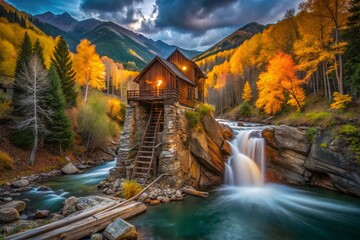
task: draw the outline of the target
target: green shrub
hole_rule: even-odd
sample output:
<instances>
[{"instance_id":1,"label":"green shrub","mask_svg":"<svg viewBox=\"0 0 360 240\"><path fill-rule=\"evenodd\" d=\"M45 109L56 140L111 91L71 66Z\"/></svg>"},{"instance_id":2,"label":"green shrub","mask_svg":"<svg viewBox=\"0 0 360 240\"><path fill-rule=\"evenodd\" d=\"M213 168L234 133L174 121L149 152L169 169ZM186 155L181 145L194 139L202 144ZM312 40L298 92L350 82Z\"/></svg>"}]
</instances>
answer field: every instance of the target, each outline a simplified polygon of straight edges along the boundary
<instances>
[{"instance_id":1,"label":"green shrub","mask_svg":"<svg viewBox=\"0 0 360 240\"><path fill-rule=\"evenodd\" d=\"M90 96L86 103L81 106L78 117L78 131L82 137L83 141L87 148L93 150L99 147L105 147L107 144L108 137L113 136L119 134L120 129L118 125L113 121L109 117L107 111L107 105L106 98L101 94L93 92Z\"/></svg>"},{"instance_id":2,"label":"green shrub","mask_svg":"<svg viewBox=\"0 0 360 240\"><path fill-rule=\"evenodd\" d=\"M9 169L13 169L14 164L14 160L6 153L2 151L0 151L0 171L8 170Z\"/></svg>"},{"instance_id":3,"label":"green shrub","mask_svg":"<svg viewBox=\"0 0 360 240\"><path fill-rule=\"evenodd\" d=\"M188 121L188 123L191 129L193 129L197 127L200 121L200 114L198 112L189 110L186 110L185 115Z\"/></svg>"},{"instance_id":4,"label":"green shrub","mask_svg":"<svg viewBox=\"0 0 360 240\"><path fill-rule=\"evenodd\" d=\"M323 111L321 112L310 112L305 114L305 117L311 122L315 122L323 120L331 117L331 113Z\"/></svg>"},{"instance_id":5,"label":"green shrub","mask_svg":"<svg viewBox=\"0 0 360 240\"><path fill-rule=\"evenodd\" d=\"M358 162L360 163L360 128L357 127L350 124L345 124L347 125L344 125L340 128L339 133L343 135L346 142L350 147L352 151L353 151Z\"/></svg>"},{"instance_id":6,"label":"green shrub","mask_svg":"<svg viewBox=\"0 0 360 240\"><path fill-rule=\"evenodd\" d=\"M326 143L321 143L320 147L321 146L323 148L327 148L328 146L328 144Z\"/></svg>"},{"instance_id":7,"label":"green shrub","mask_svg":"<svg viewBox=\"0 0 360 240\"><path fill-rule=\"evenodd\" d=\"M31 130L29 129L24 129L22 130L13 130L10 135L10 141L17 146L23 148L29 148L33 143L33 134Z\"/></svg>"},{"instance_id":8,"label":"green shrub","mask_svg":"<svg viewBox=\"0 0 360 240\"><path fill-rule=\"evenodd\" d=\"M197 113L198 112L200 115L204 115L208 114L213 115L214 111L215 113L215 107L213 105L202 103L198 103L200 104L197 104L195 108Z\"/></svg>"},{"instance_id":9,"label":"green shrub","mask_svg":"<svg viewBox=\"0 0 360 240\"><path fill-rule=\"evenodd\" d=\"M313 143L315 140L317 132L317 128L313 127L310 128L309 127L306 131L306 134L305 135L307 139L310 143Z\"/></svg>"},{"instance_id":10,"label":"green shrub","mask_svg":"<svg viewBox=\"0 0 360 240\"><path fill-rule=\"evenodd\" d=\"M249 103L245 102L243 102L240 106L240 108L238 112L238 116L239 115L243 117L250 117L251 115L251 105Z\"/></svg>"},{"instance_id":11,"label":"green shrub","mask_svg":"<svg viewBox=\"0 0 360 240\"><path fill-rule=\"evenodd\" d=\"M128 199L134 196L140 192L143 188L142 186L135 181L131 180L125 180L122 184L122 196L126 199Z\"/></svg>"}]
</instances>

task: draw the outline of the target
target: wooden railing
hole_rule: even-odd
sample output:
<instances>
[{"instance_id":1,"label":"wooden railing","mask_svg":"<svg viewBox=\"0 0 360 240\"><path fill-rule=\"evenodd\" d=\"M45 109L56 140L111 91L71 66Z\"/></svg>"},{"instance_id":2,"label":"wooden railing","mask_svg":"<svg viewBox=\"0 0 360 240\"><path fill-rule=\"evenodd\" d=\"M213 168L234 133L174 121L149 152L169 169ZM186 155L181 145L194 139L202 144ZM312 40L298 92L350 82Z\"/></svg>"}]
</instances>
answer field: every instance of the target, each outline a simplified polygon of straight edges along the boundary
<instances>
[{"instance_id":1,"label":"wooden railing","mask_svg":"<svg viewBox=\"0 0 360 240\"><path fill-rule=\"evenodd\" d=\"M179 92L175 89L160 89L158 90L131 90L127 91L127 99L130 100L144 100L163 99L178 99L179 97Z\"/></svg>"}]
</instances>

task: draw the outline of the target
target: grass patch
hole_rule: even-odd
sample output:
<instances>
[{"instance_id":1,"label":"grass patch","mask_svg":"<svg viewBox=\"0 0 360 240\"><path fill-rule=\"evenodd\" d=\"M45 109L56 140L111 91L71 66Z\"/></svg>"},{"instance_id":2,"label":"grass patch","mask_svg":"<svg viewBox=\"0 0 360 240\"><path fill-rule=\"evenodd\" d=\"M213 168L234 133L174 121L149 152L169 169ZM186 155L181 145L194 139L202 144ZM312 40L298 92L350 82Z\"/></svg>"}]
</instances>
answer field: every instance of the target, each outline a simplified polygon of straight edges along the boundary
<instances>
[{"instance_id":1,"label":"grass patch","mask_svg":"<svg viewBox=\"0 0 360 240\"><path fill-rule=\"evenodd\" d=\"M197 104L195 108L196 112L197 112L201 115L207 115L205 114L213 115L215 111L215 107L213 105L202 103L198 104Z\"/></svg>"},{"instance_id":2,"label":"grass patch","mask_svg":"<svg viewBox=\"0 0 360 240\"><path fill-rule=\"evenodd\" d=\"M135 181L131 180L125 180L122 184L122 196L126 199L128 199L134 196L140 192L143 188L142 186Z\"/></svg>"},{"instance_id":3,"label":"grass patch","mask_svg":"<svg viewBox=\"0 0 360 240\"><path fill-rule=\"evenodd\" d=\"M191 129L194 129L195 128L199 125L200 121L200 114L198 112L189 110L186 110L185 115L188 121L188 123Z\"/></svg>"},{"instance_id":4,"label":"grass patch","mask_svg":"<svg viewBox=\"0 0 360 240\"><path fill-rule=\"evenodd\" d=\"M311 122L315 122L324 120L331 117L331 113L325 111L322 111L318 112L309 112L305 114L306 119Z\"/></svg>"},{"instance_id":5,"label":"grass patch","mask_svg":"<svg viewBox=\"0 0 360 240\"><path fill-rule=\"evenodd\" d=\"M310 128L309 127L306 131L306 134L305 135L307 139L310 143L313 143L315 140L317 132L317 128L313 127Z\"/></svg>"},{"instance_id":6,"label":"grass patch","mask_svg":"<svg viewBox=\"0 0 360 240\"><path fill-rule=\"evenodd\" d=\"M2 171L12 169L14 168L14 161L11 156L6 153L7 152L0 151L0 171Z\"/></svg>"},{"instance_id":7,"label":"grass patch","mask_svg":"<svg viewBox=\"0 0 360 240\"><path fill-rule=\"evenodd\" d=\"M354 152L357 162L360 163L360 128L350 124L346 124L340 127L339 133L343 136L344 136L345 141L350 147L353 152Z\"/></svg>"}]
</instances>

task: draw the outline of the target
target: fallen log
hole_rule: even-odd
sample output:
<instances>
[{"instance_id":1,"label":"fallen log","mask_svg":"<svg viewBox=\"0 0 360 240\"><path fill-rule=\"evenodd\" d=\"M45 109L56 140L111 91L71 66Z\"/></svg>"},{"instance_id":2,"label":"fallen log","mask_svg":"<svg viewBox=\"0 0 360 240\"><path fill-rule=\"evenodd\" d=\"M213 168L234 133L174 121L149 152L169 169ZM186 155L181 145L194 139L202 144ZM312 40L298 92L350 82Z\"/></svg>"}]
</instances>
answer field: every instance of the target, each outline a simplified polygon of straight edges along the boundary
<instances>
[{"instance_id":1,"label":"fallen log","mask_svg":"<svg viewBox=\"0 0 360 240\"><path fill-rule=\"evenodd\" d=\"M73 240L82 238L103 229L117 218L126 219L140 214L146 211L147 207L143 203L135 202L125 206L108 211L99 213L84 219L75 222L70 225L59 228L33 237L28 240L55 240L59 239L64 240Z\"/></svg>"},{"instance_id":2,"label":"fallen log","mask_svg":"<svg viewBox=\"0 0 360 240\"><path fill-rule=\"evenodd\" d=\"M207 192L203 192L188 188L184 187L182 191L188 194L192 195L206 198L207 196L208 198L209 193Z\"/></svg>"},{"instance_id":3,"label":"fallen log","mask_svg":"<svg viewBox=\"0 0 360 240\"><path fill-rule=\"evenodd\" d=\"M57 229L63 226L68 225L72 223L93 215L100 212L105 210L117 204L114 202L112 202L90 210L85 210L85 211L79 214L74 216L70 216L54 222L34 229L28 230L28 231L15 234L8 237L5 239L12 240L16 240L27 239L52 230Z\"/></svg>"}]
</instances>

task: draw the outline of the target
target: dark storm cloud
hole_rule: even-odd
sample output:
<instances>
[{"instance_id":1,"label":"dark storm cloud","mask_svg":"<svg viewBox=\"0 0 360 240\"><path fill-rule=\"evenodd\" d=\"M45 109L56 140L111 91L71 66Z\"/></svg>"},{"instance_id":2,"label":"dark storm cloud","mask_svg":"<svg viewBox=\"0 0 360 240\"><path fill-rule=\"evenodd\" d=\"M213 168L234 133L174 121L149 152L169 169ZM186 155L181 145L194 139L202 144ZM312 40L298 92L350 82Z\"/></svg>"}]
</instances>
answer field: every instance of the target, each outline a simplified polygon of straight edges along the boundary
<instances>
[{"instance_id":1,"label":"dark storm cloud","mask_svg":"<svg viewBox=\"0 0 360 240\"><path fill-rule=\"evenodd\" d=\"M295 7L300 1L292 0L209 0L191 0L187 1L183 0L157 0L156 3L158 11L158 15L155 21L155 26L160 29L169 28L179 31L198 33L203 33L211 29L227 27L238 27L250 22L254 21L266 23L273 21L283 15L286 10L291 7Z\"/></svg>"},{"instance_id":2,"label":"dark storm cloud","mask_svg":"<svg viewBox=\"0 0 360 240\"><path fill-rule=\"evenodd\" d=\"M134 7L136 4L143 3L143 0L105 0L107 1L101 0L81 0L80 6L80 10L82 10L86 15L99 18L101 19L114 21L121 24L130 24L139 21L139 14L141 17L142 13L141 10Z\"/></svg>"},{"instance_id":3,"label":"dark storm cloud","mask_svg":"<svg viewBox=\"0 0 360 240\"><path fill-rule=\"evenodd\" d=\"M298 4L303 0L156 0L157 16L153 21L142 21L140 31L155 39L162 39L171 44L176 44L186 48L195 48L204 50L233 32L236 29L250 22L257 22L263 24L273 23L278 20L282 19L286 10L290 8L297 8Z\"/></svg>"},{"instance_id":4,"label":"dark storm cloud","mask_svg":"<svg viewBox=\"0 0 360 240\"><path fill-rule=\"evenodd\" d=\"M121 11L127 8L132 7L136 4L141 3L144 1L142 0L82 0L80 6L81 9L86 12L114 12Z\"/></svg>"}]
</instances>

